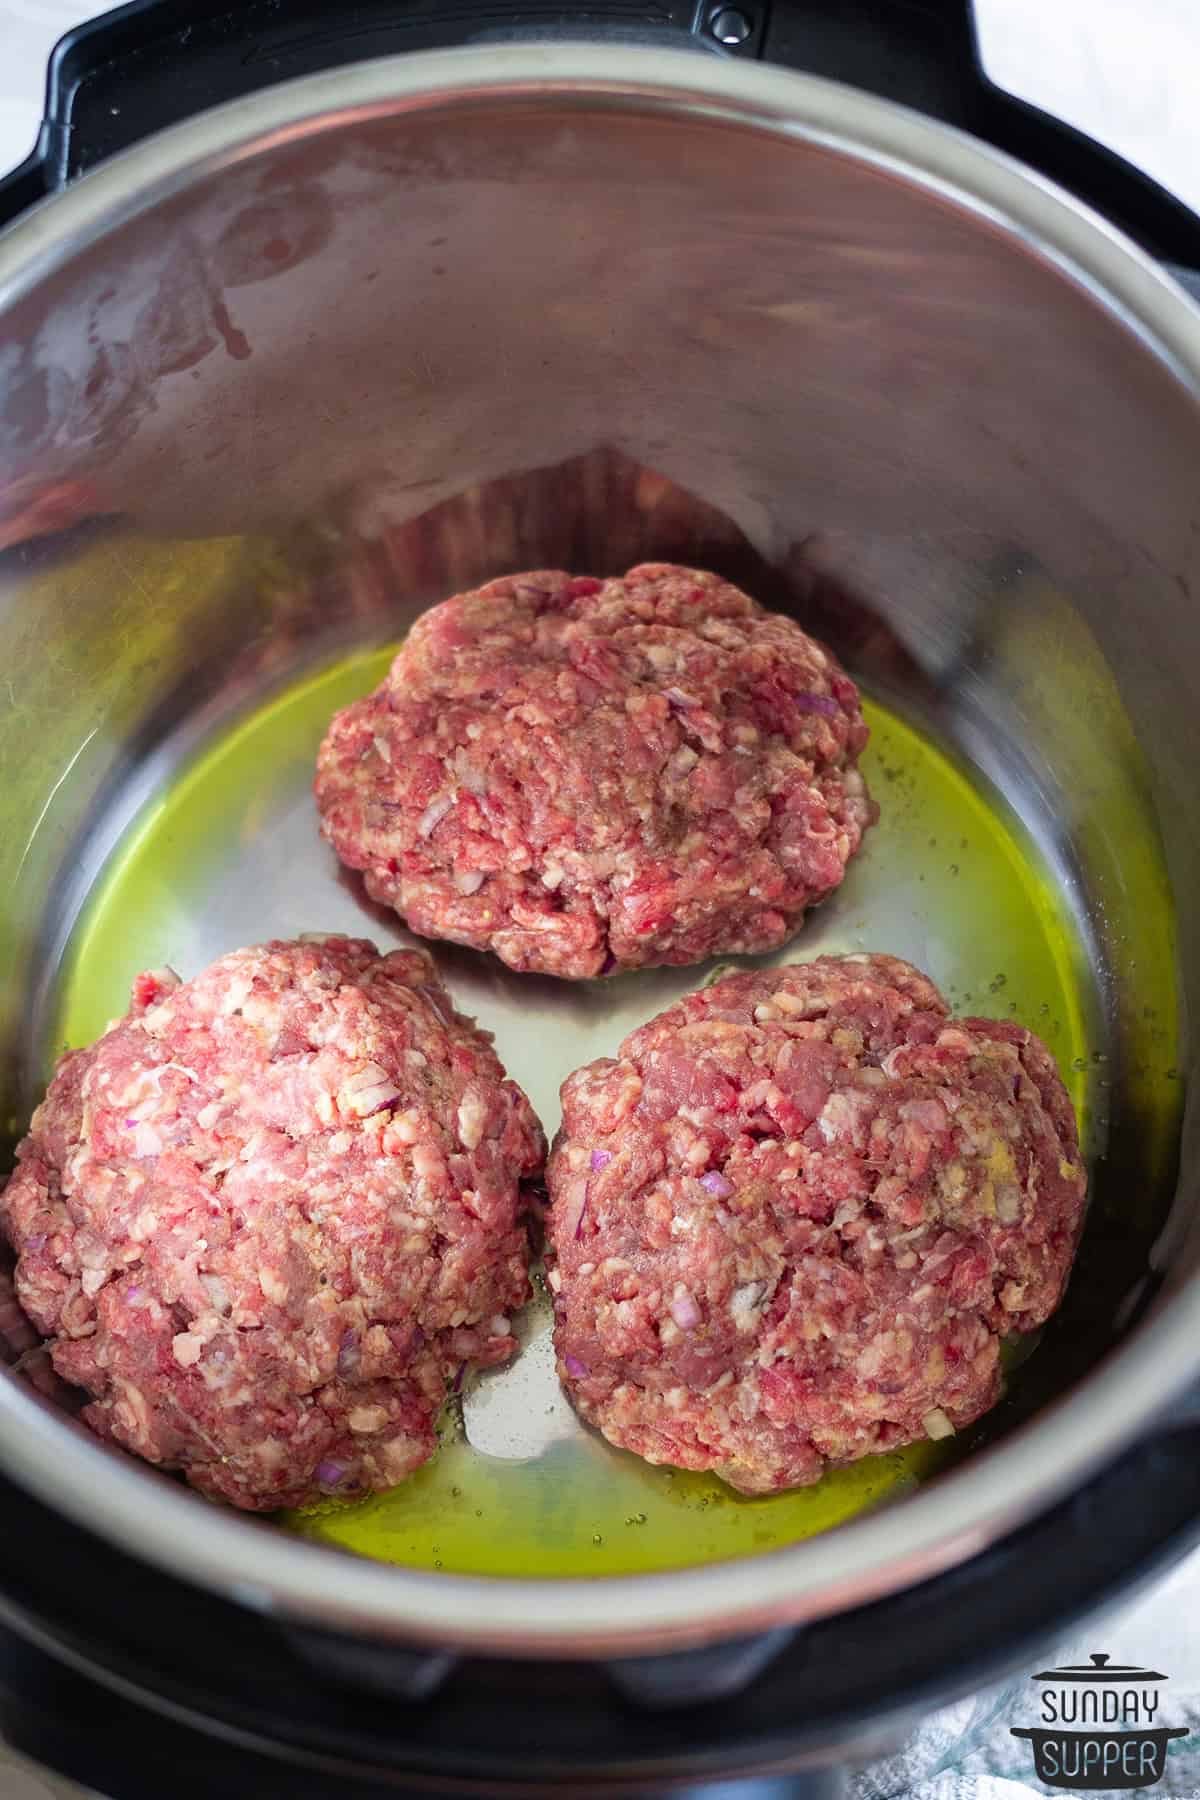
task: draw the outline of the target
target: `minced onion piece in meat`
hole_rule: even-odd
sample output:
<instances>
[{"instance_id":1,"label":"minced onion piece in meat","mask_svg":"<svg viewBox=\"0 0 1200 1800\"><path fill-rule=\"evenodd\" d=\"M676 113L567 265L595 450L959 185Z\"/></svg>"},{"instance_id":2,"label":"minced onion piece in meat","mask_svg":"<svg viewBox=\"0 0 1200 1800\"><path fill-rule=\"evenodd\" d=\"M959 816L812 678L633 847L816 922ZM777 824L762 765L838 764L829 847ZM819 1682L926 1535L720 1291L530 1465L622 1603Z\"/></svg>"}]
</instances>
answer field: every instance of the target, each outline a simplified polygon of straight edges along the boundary
<instances>
[{"instance_id":1,"label":"minced onion piece in meat","mask_svg":"<svg viewBox=\"0 0 1200 1800\"><path fill-rule=\"evenodd\" d=\"M700 1183L711 1196L720 1199L728 1198L734 1191L733 1185L723 1173L713 1170L700 1177Z\"/></svg>"},{"instance_id":2,"label":"minced onion piece in meat","mask_svg":"<svg viewBox=\"0 0 1200 1800\"><path fill-rule=\"evenodd\" d=\"M134 1132L134 1156L140 1158L157 1156L164 1148L163 1140L159 1132L146 1122L138 1122Z\"/></svg>"},{"instance_id":3,"label":"minced onion piece in meat","mask_svg":"<svg viewBox=\"0 0 1200 1800\"><path fill-rule=\"evenodd\" d=\"M361 1068L355 1070L346 1077L341 1086L346 1093L354 1094L381 1084L387 1080L387 1072L382 1065L373 1061L366 1061Z\"/></svg>"},{"instance_id":4,"label":"minced onion piece in meat","mask_svg":"<svg viewBox=\"0 0 1200 1800\"><path fill-rule=\"evenodd\" d=\"M683 1331L691 1330L701 1322L702 1314L693 1296L684 1290L675 1294L670 1306L670 1311L675 1324Z\"/></svg>"},{"instance_id":5,"label":"minced onion piece in meat","mask_svg":"<svg viewBox=\"0 0 1200 1800\"><path fill-rule=\"evenodd\" d=\"M832 696L809 692L801 691L793 694L792 699L798 710L828 717L836 717L840 709L837 701Z\"/></svg>"},{"instance_id":6,"label":"minced onion piece in meat","mask_svg":"<svg viewBox=\"0 0 1200 1800\"><path fill-rule=\"evenodd\" d=\"M453 760L455 772L461 785L477 797L481 797L488 792L487 775L470 761L464 749L460 747L456 752Z\"/></svg>"},{"instance_id":7,"label":"minced onion piece in meat","mask_svg":"<svg viewBox=\"0 0 1200 1800\"><path fill-rule=\"evenodd\" d=\"M358 1368L361 1356L357 1331L349 1327L343 1334L339 1350L337 1362L338 1373L344 1376L351 1374Z\"/></svg>"},{"instance_id":8,"label":"minced onion piece in meat","mask_svg":"<svg viewBox=\"0 0 1200 1800\"><path fill-rule=\"evenodd\" d=\"M575 1379L584 1379L590 1374L589 1367L576 1357L570 1354L566 1354L563 1359L565 1369L570 1376Z\"/></svg>"},{"instance_id":9,"label":"minced onion piece in meat","mask_svg":"<svg viewBox=\"0 0 1200 1800\"><path fill-rule=\"evenodd\" d=\"M394 1084L388 1083L366 1090L356 1097L360 1117L368 1117L393 1106L400 1097L400 1091ZM366 1104L366 1111L361 1110Z\"/></svg>"},{"instance_id":10,"label":"minced onion piece in meat","mask_svg":"<svg viewBox=\"0 0 1200 1800\"><path fill-rule=\"evenodd\" d=\"M344 1080L339 1091L339 1099L343 1111L362 1119L392 1105L400 1096L400 1090L384 1068L376 1062L369 1061Z\"/></svg>"},{"instance_id":11,"label":"minced onion piece in meat","mask_svg":"<svg viewBox=\"0 0 1200 1800\"><path fill-rule=\"evenodd\" d=\"M940 1407L932 1409L923 1416L922 1423L928 1437L934 1440L943 1439L955 1435L955 1428L944 1410Z\"/></svg>"},{"instance_id":12,"label":"minced onion piece in meat","mask_svg":"<svg viewBox=\"0 0 1200 1800\"><path fill-rule=\"evenodd\" d=\"M1010 1183L1000 1185L996 1193L996 1215L1001 1224L1008 1225L1014 1224L1021 1218L1023 1209L1023 1199L1020 1188Z\"/></svg>"},{"instance_id":13,"label":"minced onion piece in meat","mask_svg":"<svg viewBox=\"0 0 1200 1800\"><path fill-rule=\"evenodd\" d=\"M424 986L419 990L425 1002L440 1020L445 1024L449 1024L451 1015L450 1010L443 1002L438 989L430 986Z\"/></svg>"},{"instance_id":14,"label":"minced onion piece in meat","mask_svg":"<svg viewBox=\"0 0 1200 1800\"><path fill-rule=\"evenodd\" d=\"M328 1490L336 1489L344 1482L349 1471L348 1466L334 1459L326 1459L319 1464L316 1473L317 1484L323 1489Z\"/></svg>"},{"instance_id":15,"label":"minced onion piece in meat","mask_svg":"<svg viewBox=\"0 0 1200 1800\"><path fill-rule=\"evenodd\" d=\"M576 1239L580 1238L584 1218L588 1207L590 1182L586 1176L578 1175L572 1181L556 1206L561 1205L561 1216L564 1235L571 1235Z\"/></svg>"},{"instance_id":16,"label":"minced onion piece in meat","mask_svg":"<svg viewBox=\"0 0 1200 1800\"><path fill-rule=\"evenodd\" d=\"M221 1277L207 1272L201 1272L198 1279L208 1294L213 1309L224 1316L232 1310L228 1287Z\"/></svg>"},{"instance_id":17,"label":"minced onion piece in meat","mask_svg":"<svg viewBox=\"0 0 1200 1800\"><path fill-rule=\"evenodd\" d=\"M479 871L460 871L454 877L455 885L458 892L466 897L475 894L484 885L485 875Z\"/></svg>"},{"instance_id":18,"label":"minced onion piece in meat","mask_svg":"<svg viewBox=\"0 0 1200 1800\"><path fill-rule=\"evenodd\" d=\"M421 815L418 824L418 832L421 837L428 837L440 822L452 809L455 803L455 793L442 794L429 803Z\"/></svg>"},{"instance_id":19,"label":"minced onion piece in meat","mask_svg":"<svg viewBox=\"0 0 1200 1800\"><path fill-rule=\"evenodd\" d=\"M398 1087L390 1081L382 1081L353 1092L343 1092L342 1099L343 1114L360 1120L368 1118L382 1110L394 1106L400 1095Z\"/></svg>"},{"instance_id":20,"label":"minced onion piece in meat","mask_svg":"<svg viewBox=\"0 0 1200 1800\"><path fill-rule=\"evenodd\" d=\"M592 1170L599 1171L606 1167L613 1159L613 1152L600 1149L592 1149L590 1161Z\"/></svg>"}]
</instances>

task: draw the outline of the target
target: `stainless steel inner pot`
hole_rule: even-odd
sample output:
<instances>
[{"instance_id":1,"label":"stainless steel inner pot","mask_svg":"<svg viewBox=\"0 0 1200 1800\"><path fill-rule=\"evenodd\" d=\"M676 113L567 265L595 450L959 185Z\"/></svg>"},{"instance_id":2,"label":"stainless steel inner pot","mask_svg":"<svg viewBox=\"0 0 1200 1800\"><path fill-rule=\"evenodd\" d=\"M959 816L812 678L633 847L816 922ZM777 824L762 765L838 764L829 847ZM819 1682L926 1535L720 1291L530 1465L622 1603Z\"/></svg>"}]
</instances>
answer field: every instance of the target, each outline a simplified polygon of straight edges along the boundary
<instances>
[{"instance_id":1,"label":"stainless steel inner pot","mask_svg":"<svg viewBox=\"0 0 1200 1800\"><path fill-rule=\"evenodd\" d=\"M42 1498L135 1552L256 1607L356 1631L519 1652L646 1650L811 1618L905 1586L977 1552L1164 1419L1200 1368L1195 1119L1182 1126L1187 1010L1200 970L1189 906L1200 872L1194 773L1200 765L1200 315L1158 270L1100 220L1004 159L916 115L822 81L665 51L525 47L381 61L273 89L155 137L37 210L0 240L0 813L9 852L0 921L4 1110L15 1136L44 1082L89 902L134 823L213 734L336 656L393 640L415 608L502 569L555 561L597 573L657 553L723 563L830 638L862 678L1001 798L1035 852L1079 964L1095 1201L1068 1322L1037 1354L1038 1377L992 1444L910 1497L819 1538L735 1562L633 1578L492 1580L359 1562L219 1509L100 1446L17 1373L0 1380L0 1463ZM239 941L314 926L355 929L364 909L320 855L296 771L286 791L266 791L195 893L143 887L147 940L164 908L185 919L183 973ZM458 956L449 974L546 1113L565 1070L696 979L687 973L586 992L512 978ZM873 945L937 962L937 915L887 907L862 925ZM407 545L405 603L388 591L370 547L383 522ZM789 954L823 946L818 923Z\"/></svg>"}]
</instances>

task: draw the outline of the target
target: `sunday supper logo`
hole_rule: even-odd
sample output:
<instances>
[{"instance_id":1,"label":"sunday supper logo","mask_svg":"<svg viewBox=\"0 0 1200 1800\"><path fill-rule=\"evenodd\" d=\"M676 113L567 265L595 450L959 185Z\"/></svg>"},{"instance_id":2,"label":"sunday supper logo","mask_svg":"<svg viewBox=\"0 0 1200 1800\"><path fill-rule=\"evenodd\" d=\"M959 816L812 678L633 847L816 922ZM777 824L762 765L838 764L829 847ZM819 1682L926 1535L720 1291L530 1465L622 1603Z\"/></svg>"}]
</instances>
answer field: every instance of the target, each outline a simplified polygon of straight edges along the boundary
<instances>
[{"instance_id":1,"label":"sunday supper logo","mask_svg":"<svg viewBox=\"0 0 1200 1800\"><path fill-rule=\"evenodd\" d=\"M1149 1787L1162 1780L1168 1742L1189 1735L1188 1727L1161 1724L1159 1685L1169 1679L1161 1672L1110 1662L1108 1654L1091 1653L1090 1663L1041 1671L1031 1678L1042 1685L1039 1695L1040 1725L1011 1728L1013 1737L1031 1740L1037 1777L1046 1785L1073 1790L1111 1790Z\"/></svg>"}]
</instances>

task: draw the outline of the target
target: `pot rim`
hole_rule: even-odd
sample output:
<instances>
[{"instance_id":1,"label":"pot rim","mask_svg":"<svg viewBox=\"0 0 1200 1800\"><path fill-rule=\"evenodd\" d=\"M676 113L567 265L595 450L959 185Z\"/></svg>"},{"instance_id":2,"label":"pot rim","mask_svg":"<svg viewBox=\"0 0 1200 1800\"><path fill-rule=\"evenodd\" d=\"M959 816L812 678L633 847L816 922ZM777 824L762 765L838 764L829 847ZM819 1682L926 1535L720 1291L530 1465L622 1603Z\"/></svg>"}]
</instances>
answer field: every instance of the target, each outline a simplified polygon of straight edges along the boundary
<instances>
[{"instance_id":1,"label":"pot rim","mask_svg":"<svg viewBox=\"0 0 1200 1800\"><path fill-rule=\"evenodd\" d=\"M799 1623L879 1599L966 1560L1056 1501L1144 1431L1200 1372L1200 1282L1192 1278L1074 1390L1017 1431L910 1498L790 1547L719 1565L627 1577L516 1579L404 1570L296 1539L201 1497L102 1446L13 1376L0 1382L0 1466L47 1503L134 1555L255 1609L330 1628L508 1655L644 1653ZM1021 165L964 135L900 106L828 80L674 50L525 45L389 57L278 85L200 115L144 141L40 204L0 236L0 311L27 295L89 243L173 194L288 139L399 112L503 103L592 103L696 119L809 144L891 173L1017 241L1114 315L1200 404L1200 313L1159 268L1109 223Z\"/></svg>"}]
</instances>

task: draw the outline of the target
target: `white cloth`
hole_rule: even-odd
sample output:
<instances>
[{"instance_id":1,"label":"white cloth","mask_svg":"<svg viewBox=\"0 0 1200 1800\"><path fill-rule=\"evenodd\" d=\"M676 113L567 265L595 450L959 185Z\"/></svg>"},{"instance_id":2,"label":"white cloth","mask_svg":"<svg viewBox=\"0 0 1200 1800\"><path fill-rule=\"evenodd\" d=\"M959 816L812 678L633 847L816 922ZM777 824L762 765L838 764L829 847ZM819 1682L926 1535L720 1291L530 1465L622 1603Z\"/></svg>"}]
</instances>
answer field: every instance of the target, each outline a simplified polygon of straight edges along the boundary
<instances>
[{"instance_id":1,"label":"white cloth","mask_svg":"<svg viewBox=\"0 0 1200 1800\"><path fill-rule=\"evenodd\" d=\"M1109 145L1200 212L1200 110L1195 103L1195 75L1200 49L1200 6L1193 0L1017 0L976 0L977 30L985 69L995 83Z\"/></svg>"}]
</instances>

